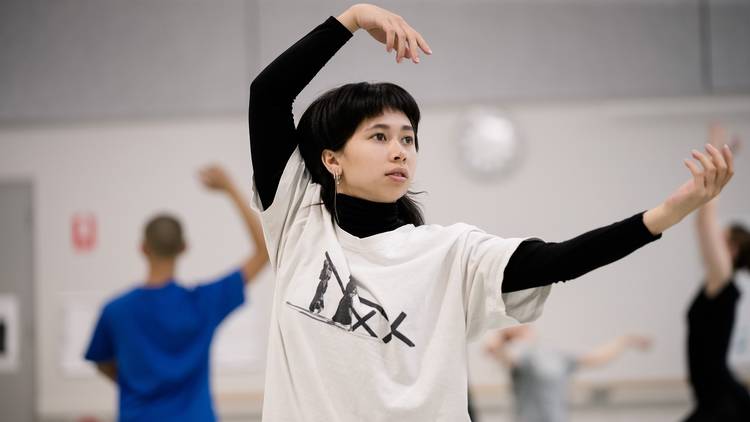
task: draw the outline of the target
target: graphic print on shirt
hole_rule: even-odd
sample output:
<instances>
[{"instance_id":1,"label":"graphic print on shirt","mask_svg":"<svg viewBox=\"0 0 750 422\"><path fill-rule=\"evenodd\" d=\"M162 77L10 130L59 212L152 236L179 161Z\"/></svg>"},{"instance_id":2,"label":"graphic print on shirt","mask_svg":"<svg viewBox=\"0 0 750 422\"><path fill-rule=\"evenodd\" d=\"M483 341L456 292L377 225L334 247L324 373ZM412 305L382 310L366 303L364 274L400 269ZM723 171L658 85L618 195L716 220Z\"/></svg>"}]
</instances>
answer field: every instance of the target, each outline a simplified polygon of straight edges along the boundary
<instances>
[{"instance_id":1,"label":"graphic print on shirt","mask_svg":"<svg viewBox=\"0 0 750 422\"><path fill-rule=\"evenodd\" d=\"M382 340L386 344L395 338L412 348L415 344L399 328L408 315L402 311L392 322L385 309L375 301L362 296L365 292L360 288L360 284L355 277L350 275L349 280L344 284L329 254L325 252L322 268L318 276L317 286L310 302L303 307L288 301L286 303L299 312L314 319L334 326L348 332L362 334ZM328 287L332 275L335 279L338 289Z\"/></svg>"}]
</instances>

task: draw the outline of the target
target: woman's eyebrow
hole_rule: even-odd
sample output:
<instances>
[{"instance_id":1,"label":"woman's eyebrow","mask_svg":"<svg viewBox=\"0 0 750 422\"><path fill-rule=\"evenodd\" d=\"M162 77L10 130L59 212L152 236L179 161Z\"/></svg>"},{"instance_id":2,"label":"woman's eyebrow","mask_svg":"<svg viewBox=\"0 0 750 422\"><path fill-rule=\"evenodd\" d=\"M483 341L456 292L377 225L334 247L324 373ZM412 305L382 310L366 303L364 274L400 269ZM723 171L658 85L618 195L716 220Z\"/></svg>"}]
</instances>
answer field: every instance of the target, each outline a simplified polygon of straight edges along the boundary
<instances>
[{"instance_id":1,"label":"woman's eyebrow","mask_svg":"<svg viewBox=\"0 0 750 422\"><path fill-rule=\"evenodd\" d=\"M380 129L384 130L388 130L392 127L386 124L380 123L381 124L376 124L366 129L367 130ZM401 128L402 131L414 131L413 127L410 125L403 125Z\"/></svg>"}]
</instances>

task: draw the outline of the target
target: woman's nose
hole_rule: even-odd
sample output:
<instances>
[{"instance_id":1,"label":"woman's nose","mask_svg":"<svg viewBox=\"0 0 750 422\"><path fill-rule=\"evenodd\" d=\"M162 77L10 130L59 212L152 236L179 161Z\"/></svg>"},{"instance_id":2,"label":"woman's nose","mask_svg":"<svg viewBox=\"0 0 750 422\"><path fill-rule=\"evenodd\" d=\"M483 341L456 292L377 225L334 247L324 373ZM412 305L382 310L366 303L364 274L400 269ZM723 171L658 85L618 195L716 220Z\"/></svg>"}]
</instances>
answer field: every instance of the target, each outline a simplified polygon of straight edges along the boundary
<instances>
[{"instance_id":1,"label":"woman's nose","mask_svg":"<svg viewBox=\"0 0 750 422\"><path fill-rule=\"evenodd\" d=\"M391 147L391 155L392 159L396 161L405 160L406 158L406 153L405 149L398 140L391 142L392 146Z\"/></svg>"}]
</instances>

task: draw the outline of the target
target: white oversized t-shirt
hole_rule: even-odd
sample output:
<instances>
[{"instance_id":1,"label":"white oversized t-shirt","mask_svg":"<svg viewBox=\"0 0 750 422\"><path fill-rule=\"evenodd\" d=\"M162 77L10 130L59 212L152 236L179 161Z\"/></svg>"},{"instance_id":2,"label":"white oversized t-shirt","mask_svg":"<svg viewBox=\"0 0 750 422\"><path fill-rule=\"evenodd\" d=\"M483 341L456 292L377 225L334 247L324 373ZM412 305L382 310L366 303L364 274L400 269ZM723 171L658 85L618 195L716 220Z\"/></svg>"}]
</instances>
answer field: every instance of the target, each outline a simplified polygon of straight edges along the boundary
<instances>
[{"instance_id":1,"label":"white oversized t-shirt","mask_svg":"<svg viewBox=\"0 0 750 422\"><path fill-rule=\"evenodd\" d=\"M270 330L263 411L263 421L322 421L455 422L468 421L466 341L488 329L534 320L540 314L550 286L505 294L500 293L505 265L522 239L502 239L465 224L406 226L360 239L335 226L320 199L320 185L312 183L299 151L295 150L285 168L272 205L261 214L271 264L277 274ZM254 204L262 210L258 193L254 193Z\"/></svg>"}]
</instances>

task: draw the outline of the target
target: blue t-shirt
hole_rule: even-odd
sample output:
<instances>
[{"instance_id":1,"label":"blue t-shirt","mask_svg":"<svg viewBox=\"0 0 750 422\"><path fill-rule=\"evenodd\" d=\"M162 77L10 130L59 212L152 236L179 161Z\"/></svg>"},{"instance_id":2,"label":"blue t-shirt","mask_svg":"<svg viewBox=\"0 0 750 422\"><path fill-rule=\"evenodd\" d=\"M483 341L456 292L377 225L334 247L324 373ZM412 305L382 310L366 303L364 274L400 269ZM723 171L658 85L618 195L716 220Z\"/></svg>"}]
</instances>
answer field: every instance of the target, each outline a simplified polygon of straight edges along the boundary
<instances>
[{"instance_id":1,"label":"blue t-shirt","mask_svg":"<svg viewBox=\"0 0 750 422\"><path fill-rule=\"evenodd\" d=\"M244 281L241 271L236 271L216 281L191 288L183 287L172 280L160 288L138 287L112 300L104 307L84 358L93 362L115 361L117 366L117 380L119 388L119 421L182 421L215 421L215 416L211 399L209 379L209 362L210 346L215 330L224 318L244 302Z\"/></svg>"}]
</instances>

